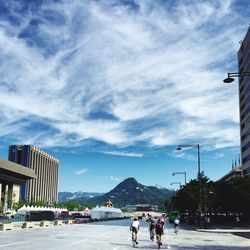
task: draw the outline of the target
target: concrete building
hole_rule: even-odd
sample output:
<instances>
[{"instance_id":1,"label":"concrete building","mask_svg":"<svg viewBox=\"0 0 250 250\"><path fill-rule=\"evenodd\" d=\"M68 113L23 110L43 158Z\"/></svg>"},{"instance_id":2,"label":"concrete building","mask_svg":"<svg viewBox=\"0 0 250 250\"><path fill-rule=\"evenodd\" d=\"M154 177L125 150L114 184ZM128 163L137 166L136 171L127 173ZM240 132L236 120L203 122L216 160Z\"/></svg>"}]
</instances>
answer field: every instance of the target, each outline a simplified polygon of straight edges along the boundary
<instances>
[{"instance_id":1,"label":"concrete building","mask_svg":"<svg viewBox=\"0 0 250 250\"><path fill-rule=\"evenodd\" d=\"M33 179L37 177L36 176L34 170L26 168L24 166L5 160L0 158L0 212L3 212L4 208L7 209L7 204L10 200L12 204L15 203L19 202L20 198L20 186L25 184L27 180Z\"/></svg>"},{"instance_id":2,"label":"concrete building","mask_svg":"<svg viewBox=\"0 0 250 250\"><path fill-rule=\"evenodd\" d=\"M20 164L28 168L33 169L37 177L36 179L29 180L22 186L21 193L21 199L31 201L45 201L50 204L54 202L58 202L58 186L59 164L59 160L32 145L9 145L9 160L16 163Z\"/></svg>"},{"instance_id":3,"label":"concrete building","mask_svg":"<svg viewBox=\"0 0 250 250\"><path fill-rule=\"evenodd\" d=\"M240 167L234 168L228 173L218 180L221 181L226 182L230 182L235 178L239 178L243 177L243 172L241 168Z\"/></svg>"},{"instance_id":4,"label":"concrete building","mask_svg":"<svg viewBox=\"0 0 250 250\"><path fill-rule=\"evenodd\" d=\"M250 174L250 76L244 76L239 78L239 90L240 124L241 148L242 169L244 175ZM238 52L238 69L239 73L250 72L250 26L245 36L243 41L241 42L241 46Z\"/></svg>"}]
</instances>

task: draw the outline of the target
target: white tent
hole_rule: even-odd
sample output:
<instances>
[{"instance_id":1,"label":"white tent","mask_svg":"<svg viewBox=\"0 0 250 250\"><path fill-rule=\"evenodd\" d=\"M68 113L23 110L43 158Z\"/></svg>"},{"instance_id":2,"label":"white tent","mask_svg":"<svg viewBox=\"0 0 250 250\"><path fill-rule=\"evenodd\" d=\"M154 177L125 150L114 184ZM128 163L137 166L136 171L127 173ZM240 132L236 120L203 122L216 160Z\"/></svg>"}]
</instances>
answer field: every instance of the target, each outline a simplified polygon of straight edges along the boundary
<instances>
[{"instance_id":1,"label":"white tent","mask_svg":"<svg viewBox=\"0 0 250 250\"><path fill-rule=\"evenodd\" d=\"M17 213L21 215L26 215L27 212L38 211L51 211L55 212L55 208L49 207L51 208L47 207L42 207L38 206L40 207L34 206L27 206L26 208L25 204L22 208L18 209L18 212Z\"/></svg>"},{"instance_id":2,"label":"white tent","mask_svg":"<svg viewBox=\"0 0 250 250\"><path fill-rule=\"evenodd\" d=\"M18 208L17 214L24 215L26 215L27 209L25 205L23 205L23 208L22 206L19 210Z\"/></svg>"},{"instance_id":3,"label":"white tent","mask_svg":"<svg viewBox=\"0 0 250 250\"><path fill-rule=\"evenodd\" d=\"M117 208L103 207L104 206L98 207L98 206L91 210L91 218L94 219L100 219L117 218L122 218L124 216L122 211L121 210Z\"/></svg>"}]
</instances>

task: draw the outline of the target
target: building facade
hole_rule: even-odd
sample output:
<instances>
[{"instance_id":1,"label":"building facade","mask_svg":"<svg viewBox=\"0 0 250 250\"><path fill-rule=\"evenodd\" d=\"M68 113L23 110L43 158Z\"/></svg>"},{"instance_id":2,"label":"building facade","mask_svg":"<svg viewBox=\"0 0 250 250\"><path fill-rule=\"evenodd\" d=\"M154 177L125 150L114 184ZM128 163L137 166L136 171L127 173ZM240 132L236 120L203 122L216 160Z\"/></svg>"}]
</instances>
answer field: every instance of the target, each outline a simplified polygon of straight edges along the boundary
<instances>
[{"instance_id":1,"label":"building facade","mask_svg":"<svg viewBox=\"0 0 250 250\"><path fill-rule=\"evenodd\" d=\"M18 203L20 199L20 186L25 184L26 182L27 181L31 179L35 179L36 177L34 170L25 167L19 164L14 163L0 158L0 213L5 213L7 209L11 207L14 203Z\"/></svg>"},{"instance_id":2,"label":"building facade","mask_svg":"<svg viewBox=\"0 0 250 250\"><path fill-rule=\"evenodd\" d=\"M233 169L232 170L221 178L220 177L219 181L226 182L230 182L234 180L235 178L239 178L243 177L243 172L241 168L239 167Z\"/></svg>"},{"instance_id":3,"label":"building facade","mask_svg":"<svg viewBox=\"0 0 250 250\"><path fill-rule=\"evenodd\" d=\"M242 165L243 175L250 174L250 76L239 77L239 97L240 119L240 125L241 147L241 153ZM246 35L245 35L244 39L241 43L241 46L238 52L238 69L239 73L250 72L250 27L249 27Z\"/></svg>"},{"instance_id":4,"label":"building facade","mask_svg":"<svg viewBox=\"0 0 250 250\"><path fill-rule=\"evenodd\" d=\"M35 173L37 178L29 180L22 186L21 191L21 199L31 201L43 201L47 202L51 204L58 201L58 187L59 165L59 160L38 148L32 145L9 145L9 161L16 162L14 163L20 164L28 168L33 169Z\"/></svg>"}]
</instances>

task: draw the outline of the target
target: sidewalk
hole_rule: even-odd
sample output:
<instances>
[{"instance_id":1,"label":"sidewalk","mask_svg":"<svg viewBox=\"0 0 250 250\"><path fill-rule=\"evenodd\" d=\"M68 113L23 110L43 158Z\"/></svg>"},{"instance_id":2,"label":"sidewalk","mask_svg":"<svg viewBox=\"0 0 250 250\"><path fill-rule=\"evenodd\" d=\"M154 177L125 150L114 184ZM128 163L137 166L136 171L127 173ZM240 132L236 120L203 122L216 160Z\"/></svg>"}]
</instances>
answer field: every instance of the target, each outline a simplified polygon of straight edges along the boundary
<instances>
[{"instance_id":1,"label":"sidewalk","mask_svg":"<svg viewBox=\"0 0 250 250\"><path fill-rule=\"evenodd\" d=\"M234 227L230 228L218 228L202 229L196 229L196 231L200 232L213 233L217 233L217 234L221 233L228 234L232 234L237 236L242 237L249 239L250 239L250 228L248 227L249 228L241 227L243 228L237 227Z\"/></svg>"},{"instance_id":2,"label":"sidewalk","mask_svg":"<svg viewBox=\"0 0 250 250\"><path fill-rule=\"evenodd\" d=\"M215 224L210 225L209 228L200 228L196 225L191 225L183 224L182 227L188 230L194 230L199 232L203 232L220 233L250 233L250 225L246 225L241 227L235 227L231 225Z\"/></svg>"}]
</instances>

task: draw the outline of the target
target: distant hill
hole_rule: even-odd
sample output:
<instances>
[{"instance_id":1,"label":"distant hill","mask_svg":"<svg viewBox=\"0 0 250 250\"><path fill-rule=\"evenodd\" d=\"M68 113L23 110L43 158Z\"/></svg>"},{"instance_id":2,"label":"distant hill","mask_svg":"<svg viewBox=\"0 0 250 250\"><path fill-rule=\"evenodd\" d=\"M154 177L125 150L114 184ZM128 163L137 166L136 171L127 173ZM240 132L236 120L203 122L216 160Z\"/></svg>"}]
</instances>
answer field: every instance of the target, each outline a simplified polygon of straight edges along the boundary
<instances>
[{"instance_id":1,"label":"distant hill","mask_svg":"<svg viewBox=\"0 0 250 250\"><path fill-rule=\"evenodd\" d=\"M162 209L164 205L164 202L174 195L174 191L163 188L157 185L155 186L146 186L139 183L133 178L126 179L109 192L103 195L88 199L88 202L94 205L99 205L103 204L110 199L111 199L115 207L123 207L129 204L131 205L142 204L146 204L157 205Z\"/></svg>"},{"instance_id":2,"label":"distant hill","mask_svg":"<svg viewBox=\"0 0 250 250\"><path fill-rule=\"evenodd\" d=\"M58 195L58 202L61 203L71 200L81 200L82 202L86 201L91 198L103 195L103 193L88 192L84 192L81 191L77 192L59 192Z\"/></svg>"}]
</instances>

